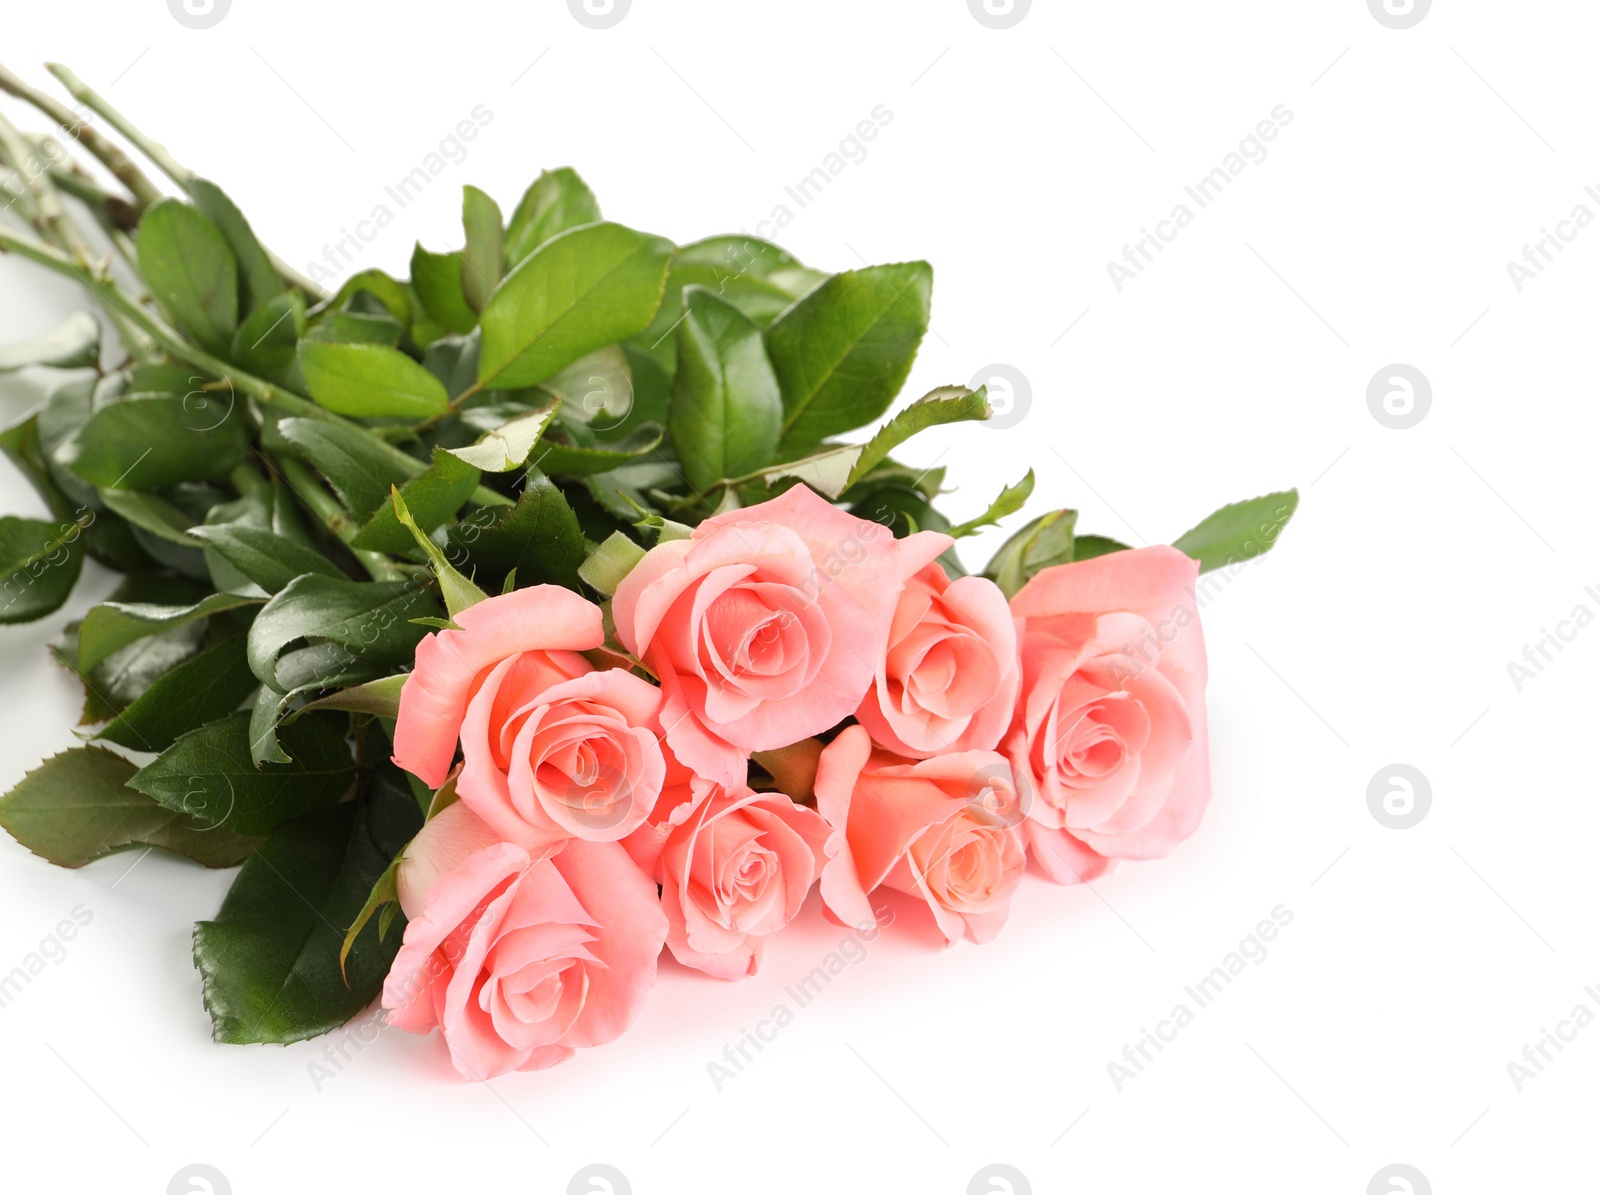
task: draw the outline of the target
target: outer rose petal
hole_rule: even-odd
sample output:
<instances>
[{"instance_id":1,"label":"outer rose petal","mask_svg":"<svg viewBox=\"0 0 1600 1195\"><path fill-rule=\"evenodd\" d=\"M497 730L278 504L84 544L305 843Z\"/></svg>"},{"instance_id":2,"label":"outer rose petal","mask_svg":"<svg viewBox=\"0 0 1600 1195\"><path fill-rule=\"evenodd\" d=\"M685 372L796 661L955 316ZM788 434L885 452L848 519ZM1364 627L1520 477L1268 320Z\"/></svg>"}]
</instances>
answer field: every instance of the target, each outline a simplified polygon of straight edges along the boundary
<instances>
[{"instance_id":1,"label":"outer rose petal","mask_svg":"<svg viewBox=\"0 0 1600 1195\"><path fill-rule=\"evenodd\" d=\"M415 669L404 684L396 727L394 762L435 788L443 782L454 756L457 734L476 681L483 671L516 652L539 649L590 650L605 642L600 608L565 587L542 584L490 598L459 613L454 620L460 629L437 632L424 638L417 648Z\"/></svg>"},{"instance_id":2,"label":"outer rose petal","mask_svg":"<svg viewBox=\"0 0 1600 1195\"><path fill-rule=\"evenodd\" d=\"M422 915L427 895L439 878L458 867L475 852L496 844L500 840L463 802L457 801L444 809L428 822L404 850L398 871L397 882L400 905L409 921Z\"/></svg>"},{"instance_id":3,"label":"outer rose petal","mask_svg":"<svg viewBox=\"0 0 1600 1195\"><path fill-rule=\"evenodd\" d=\"M658 958L667 934L667 922L653 883L646 879L618 843L593 843L573 838L552 860L588 913L604 930L589 947L601 965L588 968L589 987L582 1014L564 1039L565 1044L579 1047L603 1044L621 1035L634 1020L656 978Z\"/></svg>"}]
</instances>

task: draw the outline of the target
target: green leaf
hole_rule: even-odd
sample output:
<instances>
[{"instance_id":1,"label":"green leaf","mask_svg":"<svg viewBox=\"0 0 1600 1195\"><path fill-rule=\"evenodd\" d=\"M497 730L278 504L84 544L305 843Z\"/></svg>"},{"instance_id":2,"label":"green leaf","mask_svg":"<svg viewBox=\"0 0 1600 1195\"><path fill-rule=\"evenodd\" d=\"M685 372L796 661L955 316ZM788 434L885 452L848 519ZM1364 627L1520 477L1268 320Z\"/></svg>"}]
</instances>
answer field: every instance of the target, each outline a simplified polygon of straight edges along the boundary
<instances>
[{"instance_id":1,"label":"green leaf","mask_svg":"<svg viewBox=\"0 0 1600 1195\"><path fill-rule=\"evenodd\" d=\"M98 486L130 490L165 488L179 483L224 477L247 456L253 434L243 405L231 392L203 396L193 402L190 396L158 395L120 399L100 408L62 449L58 459L80 477Z\"/></svg>"},{"instance_id":2,"label":"green leaf","mask_svg":"<svg viewBox=\"0 0 1600 1195\"><path fill-rule=\"evenodd\" d=\"M363 930L374 915L386 906L397 907L399 902L398 883L398 874L404 855L403 851L394 857L374 884L366 900L347 930L342 940L339 955L339 962L342 975L349 954L356 944ZM388 923L387 919L379 919L378 935L381 942L387 935Z\"/></svg>"},{"instance_id":3,"label":"green leaf","mask_svg":"<svg viewBox=\"0 0 1600 1195\"><path fill-rule=\"evenodd\" d=\"M1128 545L1107 537L1095 535L1076 536L1074 541L1073 558L1074 562L1090 559L1118 551L1131 550Z\"/></svg>"},{"instance_id":4,"label":"green leaf","mask_svg":"<svg viewBox=\"0 0 1600 1195\"><path fill-rule=\"evenodd\" d=\"M190 178L183 185L196 207L217 227L230 249L238 267L240 294L240 310L247 313L284 294L284 284L270 258L255 236L247 220L230 198L214 184L201 178Z\"/></svg>"},{"instance_id":5,"label":"green leaf","mask_svg":"<svg viewBox=\"0 0 1600 1195\"><path fill-rule=\"evenodd\" d=\"M340 312L372 315L384 311L401 326L409 325L412 317L411 300L404 285L380 269L373 268L359 272L347 279L333 298L318 306L313 317L315 322L320 322Z\"/></svg>"},{"instance_id":6,"label":"green leaf","mask_svg":"<svg viewBox=\"0 0 1600 1195\"><path fill-rule=\"evenodd\" d=\"M370 812L359 815L353 803L283 825L247 861L214 919L195 925L194 955L215 1040L231 1043L288 1043L314 1037L344 1023L377 997L401 940L395 933L380 943L375 932L366 931L352 949L341 974L340 950L345 928L358 914L368 893L393 857L375 842Z\"/></svg>"},{"instance_id":7,"label":"green leaf","mask_svg":"<svg viewBox=\"0 0 1600 1195\"><path fill-rule=\"evenodd\" d=\"M760 480L768 486L789 478L800 481L830 500L839 498L849 485L862 451L862 445L844 445L776 465L761 472Z\"/></svg>"},{"instance_id":8,"label":"green leaf","mask_svg":"<svg viewBox=\"0 0 1600 1195\"><path fill-rule=\"evenodd\" d=\"M1295 512L1298 504L1298 490L1289 490L1265 495L1221 508L1173 542L1173 546L1200 562L1200 571L1204 573L1228 565L1242 563L1265 553L1274 545L1278 536Z\"/></svg>"},{"instance_id":9,"label":"green leaf","mask_svg":"<svg viewBox=\"0 0 1600 1195\"><path fill-rule=\"evenodd\" d=\"M663 439L664 429L658 424L645 423L639 426L625 440L580 444L565 444L546 439L533 455L533 464L545 473L561 476L582 476L607 472L632 463L654 452Z\"/></svg>"},{"instance_id":10,"label":"green leaf","mask_svg":"<svg viewBox=\"0 0 1600 1195\"><path fill-rule=\"evenodd\" d=\"M506 267L511 270L554 236L578 226L598 222L601 218L598 202L588 187L571 168L564 167L542 172L524 194L512 216L504 238Z\"/></svg>"},{"instance_id":11,"label":"green leaf","mask_svg":"<svg viewBox=\"0 0 1600 1195\"><path fill-rule=\"evenodd\" d=\"M337 642L355 656L371 664L408 665L424 632L409 620L438 614L438 606L430 593L415 583L389 582L359 582L309 575L299 577L274 596L258 613L250 629L248 647L252 671L265 685L283 692L277 671L278 657L288 645L302 638Z\"/></svg>"},{"instance_id":12,"label":"green leaf","mask_svg":"<svg viewBox=\"0 0 1600 1195\"><path fill-rule=\"evenodd\" d=\"M141 273L156 300L178 326L192 335L207 351L220 356L228 351L238 322L238 282L236 262L222 231L195 207L175 199L164 199L146 211L137 229L137 254Z\"/></svg>"},{"instance_id":13,"label":"green leaf","mask_svg":"<svg viewBox=\"0 0 1600 1195\"><path fill-rule=\"evenodd\" d=\"M609 222L572 229L549 241L514 268L483 307L479 383L511 388L530 386L544 380L586 354L645 329L658 308L673 247L671 243Z\"/></svg>"},{"instance_id":14,"label":"green leaf","mask_svg":"<svg viewBox=\"0 0 1600 1195\"><path fill-rule=\"evenodd\" d=\"M303 572L321 572L333 576L344 576L305 530L288 486L275 482L255 486L237 500L217 504L207 511L204 524L190 528L191 537L206 544L204 554L211 582L216 590L265 598Z\"/></svg>"},{"instance_id":15,"label":"green leaf","mask_svg":"<svg viewBox=\"0 0 1600 1195\"><path fill-rule=\"evenodd\" d=\"M854 484L885 460L896 447L917 433L933 426L961 421L986 420L991 414L985 390L981 388L975 391L961 385L937 388L898 413L867 442L851 472L850 484Z\"/></svg>"},{"instance_id":16,"label":"green leaf","mask_svg":"<svg viewBox=\"0 0 1600 1195\"><path fill-rule=\"evenodd\" d=\"M955 538L962 538L976 533L979 529L997 524L1002 519L1021 510L1032 493L1035 483L1034 471L1030 469L1022 481L1011 486L1006 487L985 512L976 518L950 528L948 534Z\"/></svg>"},{"instance_id":17,"label":"green leaf","mask_svg":"<svg viewBox=\"0 0 1600 1195\"><path fill-rule=\"evenodd\" d=\"M359 713L395 720L398 716L401 691L409 674L398 674L340 690L304 705L292 718L313 710L325 709Z\"/></svg>"},{"instance_id":18,"label":"green leaf","mask_svg":"<svg viewBox=\"0 0 1600 1195\"><path fill-rule=\"evenodd\" d=\"M984 574L998 585L1009 600L1035 575L1044 568L1071 562L1074 558L1074 532L1077 515L1076 510L1065 509L1048 512L1032 521L1010 537L992 557Z\"/></svg>"},{"instance_id":19,"label":"green leaf","mask_svg":"<svg viewBox=\"0 0 1600 1195\"><path fill-rule=\"evenodd\" d=\"M305 298L297 291L282 293L256 307L237 329L232 342L229 359L251 373L271 379L283 377L296 363L298 342L305 331L307 322Z\"/></svg>"},{"instance_id":20,"label":"green leaf","mask_svg":"<svg viewBox=\"0 0 1600 1195\"><path fill-rule=\"evenodd\" d=\"M397 350L381 345L304 342L299 347L300 364L313 398L324 407L343 415L366 418L379 417L425 418L441 414L448 409L449 399L443 383L417 362Z\"/></svg>"},{"instance_id":21,"label":"green leaf","mask_svg":"<svg viewBox=\"0 0 1600 1195\"><path fill-rule=\"evenodd\" d=\"M622 345L609 345L575 361L538 386L537 390L559 400L563 422L582 424L596 434L612 433L613 438L626 432L621 428L628 423L637 424L640 420L632 418L635 405L631 363Z\"/></svg>"},{"instance_id":22,"label":"green leaf","mask_svg":"<svg viewBox=\"0 0 1600 1195\"><path fill-rule=\"evenodd\" d=\"M29 850L59 866L77 868L113 852L136 846L158 847L181 854L210 867L231 867L247 857L259 841L164 808L127 785L137 768L131 762L101 747L77 747L47 759L0 799L0 824Z\"/></svg>"},{"instance_id":23,"label":"green leaf","mask_svg":"<svg viewBox=\"0 0 1600 1195\"><path fill-rule=\"evenodd\" d=\"M246 659L244 636L237 635L220 642L158 677L152 685L95 736L136 751L161 752L180 736L234 709L258 686Z\"/></svg>"},{"instance_id":24,"label":"green leaf","mask_svg":"<svg viewBox=\"0 0 1600 1195\"><path fill-rule=\"evenodd\" d=\"M100 325L93 316L85 312L75 312L56 328L41 336L25 341L0 346L0 375L29 366L42 366L63 369L95 366L98 362L100 346Z\"/></svg>"},{"instance_id":25,"label":"green leaf","mask_svg":"<svg viewBox=\"0 0 1600 1195\"><path fill-rule=\"evenodd\" d=\"M0 624L32 622L59 609L69 597L82 568L84 522L59 524L7 516L0 518Z\"/></svg>"},{"instance_id":26,"label":"green leaf","mask_svg":"<svg viewBox=\"0 0 1600 1195\"><path fill-rule=\"evenodd\" d=\"M578 568L585 558L585 542L576 514L558 487L537 470L529 470L527 483L515 507L497 519L495 513L484 509L451 529L452 557L486 589L494 589L514 568L522 585L552 583L579 590Z\"/></svg>"},{"instance_id":27,"label":"green leaf","mask_svg":"<svg viewBox=\"0 0 1600 1195\"><path fill-rule=\"evenodd\" d=\"M261 604L261 599L231 594L215 593L189 606L120 602L105 602L91 609L84 620L78 636L78 668L81 673L90 673L115 652L142 638L225 611Z\"/></svg>"},{"instance_id":28,"label":"green leaf","mask_svg":"<svg viewBox=\"0 0 1600 1195\"><path fill-rule=\"evenodd\" d=\"M453 518L477 487L480 477L479 470L443 449L435 447L432 467L400 488L400 495L411 514L424 530L430 533ZM378 509L352 542L354 548L400 555L409 552L413 545L412 534L399 521L393 502L387 502Z\"/></svg>"},{"instance_id":29,"label":"green leaf","mask_svg":"<svg viewBox=\"0 0 1600 1195\"><path fill-rule=\"evenodd\" d=\"M446 331L458 334L469 333L477 324L476 310L468 304L463 287L463 254L459 251L437 254L424 249L419 241L414 248L410 266L413 286L424 308Z\"/></svg>"},{"instance_id":30,"label":"green leaf","mask_svg":"<svg viewBox=\"0 0 1600 1195\"><path fill-rule=\"evenodd\" d=\"M392 498L393 509L399 523L409 532L426 555L439 582L441 592L444 597L449 618L453 621L460 612L486 599L488 595L472 581L455 569L440 549L420 527L410 512L402 495L396 490Z\"/></svg>"},{"instance_id":31,"label":"green leaf","mask_svg":"<svg viewBox=\"0 0 1600 1195\"><path fill-rule=\"evenodd\" d=\"M751 319L704 287L692 286L684 290L684 316L678 327L677 371L672 392L669 422L674 444L687 481L698 491L708 490L721 479L741 476L769 464L777 449L783 417L783 405L776 376L766 354L760 329Z\"/></svg>"},{"instance_id":32,"label":"green leaf","mask_svg":"<svg viewBox=\"0 0 1600 1195\"><path fill-rule=\"evenodd\" d=\"M467 241L462 256L462 290L467 304L475 311L481 311L502 276L503 260L502 252L503 216L494 199L478 188L469 185L463 188L463 221Z\"/></svg>"},{"instance_id":33,"label":"green leaf","mask_svg":"<svg viewBox=\"0 0 1600 1195\"><path fill-rule=\"evenodd\" d=\"M683 312L683 291L691 284L706 287L763 328L794 301L827 275L803 267L794 257L777 246L753 237L735 235L711 237L681 248L668 274L662 305L651 325L640 334L637 340L671 369L676 361L676 345L672 335Z\"/></svg>"},{"instance_id":34,"label":"green leaf","mask_svg":"<svg viewBox=\"0 0 1600 1195\"><path fill-rule=\"evenodd\" d=\"M345 575L337 566L318 550L277 533L241 522L195 526L188 533L219 555L268 595L277 593L296 578L308 574L344 579Z\"/></svg>"},{"instance_id":35,"label":"green leaf","mask_svg":"<svg viewBox=\"0 0 1600 1195\"><path fill-rule=\"evenodd\" d=\"M278 431L330 484L346 507L356 519L365 521L388 499L391 488L424 471L426 467L419 460L414 470L407 471L359 429L341 426L321 419L293 418L279 421Z\"/></svg>"},{"instance_id":36,"label":"green leaf","mask_svg":"<svg viewBox=\"0 0 1600 1195\"><path fill-rule=\"evenodd\" d=\"M873 421L887 410L907 376L928 323L933 270L925 261L874 267L834 275L795 302L766 330L767 349L782 388L785 416L783 433L785 444L802 448Z\"/></svg>"},{"instance_id":37,"label":"green leaf","mask_svg":"<svg viewBox=\"0 0 1600 1195\"><path fill-rule=\"evenodd\" d=\"M251 753L249 712L238 712L186 733L127 782L162 806L200 821L249 835L265 835L288 820L334 805L349 788L356 771L345 737L321 716L301 719L283 728L282 739L291 762L257 767Z\"/></svg>"},{"instance_id":38,"label":"green leaf","mask_svg":"<svg viewBox=\"0 0 1600 1195\"><path fill-rule=\"evenodd\" d=\"M463 461L481 470L491 472L507 472L522 466L557 414L559 404L553 402L528 412L516 415L492 430L486 431L474 444L447 450Z\"/></svg>"},{"instance_id":39,"label":"green leaf","mask_svg":"<svg viewBox=\"0 0 1600 1195\"><path fill-rule=\"evenodd\" d=\"M189 549L196 548L186 533L196 520L170 501L156 494L122 489L101 488L98 492L101 503L110 511L159 540Z\"/></svg>"}]
</instances>

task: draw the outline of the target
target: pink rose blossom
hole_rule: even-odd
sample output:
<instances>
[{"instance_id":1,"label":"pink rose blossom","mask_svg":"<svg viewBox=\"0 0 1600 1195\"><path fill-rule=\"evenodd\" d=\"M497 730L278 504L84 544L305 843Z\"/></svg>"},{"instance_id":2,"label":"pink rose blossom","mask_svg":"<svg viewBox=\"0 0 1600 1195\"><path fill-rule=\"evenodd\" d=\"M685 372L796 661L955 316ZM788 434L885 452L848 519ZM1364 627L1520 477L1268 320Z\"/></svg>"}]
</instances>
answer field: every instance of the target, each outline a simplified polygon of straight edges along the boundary
<instances>
[{"instance_id":1,"label":"pink rose blossom","mask_svg":"<svg viewBox=\"0 0 1600 1195\"><path fill-rule=\"evenodd\" d=\"M654 685L621 669L598 670L577 652L603 644L600 609L573 592L554 586L537 586L485 600L456 615L457 628L428 636L417 649L416 667L403 688L395 738L395 762L435 787L442 783L459 739L466 759L456 786L461 799L501 838L534 851L570 836L598 842L620 840L645 820L660 794L666 767L658 734L661 693Z\"/></svg>"},{"instance_id":2,"label":"pink rose blossom","mask_svg":"<svg viewBox=\"0 0 1600 1195\"><path fill-rule=\"evenodd\" d=\"M543 1069L569 1059L578 1047L601 1045L618 1037L634 1019L652 985L667 927L653 884L641 874L620 845L573 839L551 853L533 854L514 844L496 841L493 832L459 801L435 816L406 850L399 873L402 904L408 917L403 943L385 982L383 1000L391 1024L421 1035L439 1027L459 1074L485 1080L515 1070Z\"/></svg>"},{"instance_id":3,"label":"pink rose blossom","mask_svg":"<svg viewBox=\"0 0 1600 1195\"><path fill-rule=\"evenodd\" d=\"M1117 858L1147 859L1165 855L1196 829L1211 794L1205 701L1206 655L1195 599L1196 561L1171 547L1126 550L1041 571L1011 600L1012 611L1022 622L1023 688L1006 748L1017 771L1033 782L1028 828L1034 858L1054 880L1070 883L1103 875Z\"/></svg>"},{"instance_id":4,"label":"pink rose blossom","mask_svg":"<svg viewBox=\"0 0 1600 1195\"><path fill-rule=\"evenodd\" d=\"M899 542L904 583L872 689L856 713L878 744L898 754L919 759L948 752L995 749L1011 723L1020 676L1015 625L1003 592L989 579L971 576L951 581L937 558L954 544L950 536L922 531Z\"/></svg>"},{"instance_id":5,"label":"pink rose blossom","mask_svg":"<svg viewBox=\"0 0 1600 1195\"><path fill-rule=\"evenodd\" d=\"M820 889L827 907L844 923L861 927L874 921L868 895L881 884L924 900L948 943L967 936L980 943L991 940L1002 928L1025 865L1025 849L1019 828L1020 804L1008 762L1000 754L984 751L959 752L913 762L874 748L864 727L847 727L822 753L816 780L818 810L836 832L835 853L824 866Z\"/></svg>"},{"instance_id":6,"label":"pink rose blossom","mask_svg":"<svg viewBox=\"0 0 1600 1195\"><path fill-rule=\"evenodd\" d=\"M702 778L730 786L744 783L749 752L783 747L832 727L854 712L871 684L903 575L897 545L887 528L843 512L801 485L768 502L707 519L688 538L660 543L625 577L614 598L613 612L619 637L659 678L665 699L661 719L673 752Z\"/></svg>"},{"instance_id":7,"label":"pink rose blossom","mask_svg":"<svg viewBox=\"0 0 1600 1195\"><path fill-rule=\"evenodd\" d=\"M746 787L728 788L697 779L685 788L670 790L677 800L662 799L657 823L641 829L627 844L636 860L647 861L662 887L662 906L670 923L666 944L680 963L718 978L737 979L757 971L765 938L786 926L799 911L824 861L830 828L817 813L776 792L755 792Z\"/></svg>"}]
</instances>

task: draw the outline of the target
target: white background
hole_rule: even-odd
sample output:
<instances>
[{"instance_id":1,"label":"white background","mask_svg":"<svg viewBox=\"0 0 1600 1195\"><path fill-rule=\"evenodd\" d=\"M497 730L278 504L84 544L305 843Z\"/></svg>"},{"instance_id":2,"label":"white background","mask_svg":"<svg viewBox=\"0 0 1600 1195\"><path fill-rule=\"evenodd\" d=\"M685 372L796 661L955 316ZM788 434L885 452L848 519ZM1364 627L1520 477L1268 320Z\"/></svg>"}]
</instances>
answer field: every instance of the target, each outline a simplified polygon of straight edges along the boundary
<instances>
[{"instance_id":1,"label":"white background","mask_svg":"<svg viewBox=\"0 0 1600 1195\"><path fill-rule=\"evenodd\" d=\"M1591 1189L1600 1027L1587 1029L1518 1093L1506 1065L1600 984L1595 930L1595 671L1600 629L1587 629L1519 693L1506 664L1581 603L1600 614L1594 523L1596 230L1586 230L1519 294L1505 268L1600 182L1591 115L1597 14L1589 3L1443 2L1413 29L1388 29L1359 1L1035 5L1011 30L985 28L961 0L639 1L615 28L587 29L558 0L442 5L240 0L214 29L185 29L157 0L83 0L8 10L4 59L38 83L43 59L65 60L178 156L229 188L269 244L302 269L374 207L478 103L494 114L469 154L396 218L359 261L403 273L413 241L458 244L459 185L473 181L510 207L541 166L578 167L612 218L683 242L793 214L778 238L806 262L832 270L925 256L936 266L933 318L908 394L1007 362L1031 380L1032 407L1014 428L930 434L911 455L952 466L951 514L967 518L1030 465L1039 472L1036 506L1075 505L1085 530L1162 543L1223 502L1297 484L1302 508L1272 555L1240 571L1207 605L1215 798L1203 828L1174 855L1072 890L1029 877L997 942L937 949L913 908L720 1093L706 1067L838 941L813 908L773 944L758 978L727 986L667 965L651 1004L625 1039L554 1070L474 1086L457 1080L439 1043L386 1030L318 1088L307 1072L326 1042L286 1048L213 1046L189 958L190 922L213 913L230 879L171 858L123 854L71 873L0 847L0 971L9 970L80 903L94 920L0 1016L8 1188L158 1193L189 1162L217 1166L236 1192L465 1189L558 1192L589 1162L618 1166L636 1191L960 1191L989 1162L1018 1167L1035 1191L1363 1192L1384 1165L1407 1162L1441 1192ZM110 586L92 569L69 607L43 624L0 630L5 784L73 740L76 688L41 645ZM1119 294L1105 267L1281 103L1294 119L1240 177ZM1121 1093L1106 1067L1280 903L1294 922ZM43 331L84 300L24 262L0 260L0 339ZM1418 827L1391 831L1367 811L1368 781L1397 760L1427 775L1434 804ZM1401 361L1432 381L1432 410L1411 430L1385 428L1367 409L1368 379ZM803 211L785 194L881 103L894 115L859 160ZM0 471L0 508L34 514L40 505L10 468ZM31 400L15 382L0 392L8 420Z\"/></svg>"}]
</instances>

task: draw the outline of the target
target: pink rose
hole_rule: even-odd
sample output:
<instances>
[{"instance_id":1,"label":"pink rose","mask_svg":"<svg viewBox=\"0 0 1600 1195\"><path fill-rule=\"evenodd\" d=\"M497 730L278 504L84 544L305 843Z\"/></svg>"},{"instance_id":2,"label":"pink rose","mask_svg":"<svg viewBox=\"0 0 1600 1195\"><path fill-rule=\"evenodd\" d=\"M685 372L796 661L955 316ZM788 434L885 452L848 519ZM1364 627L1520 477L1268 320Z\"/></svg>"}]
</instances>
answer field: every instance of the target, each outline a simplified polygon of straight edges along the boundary
<instances>
[{"instance_id":1,"label":"pink rose","mask_svg":"<svg viewBox=\"0 0 1600 1195\"><path fill-rule=\"evenodd\" d=\"M864 727L847 727L822 753L816 780L817 808L841 840L822 871L821 892L826 906L844 923L860 927L876 921L867 895L881 884L925 900L948 943L967 935L980 944L992 939L1004 925L1011 897L1025 868L1025 849L1018 825L1021 813L1010 766L1002 755L985 751L951 753L920 761L906 760L874 748Z\"/></svg>"},{"instance_id":2,"label":"pink rose","mask_svg":"<svg viewBox=\"0 0 1600 1195\"><path fill-rule=\"evenodd\" d=\"M599 647L604 639L599 608L573 592L556 586L535 586L485 600L456 615L458 628L429 635L417 648L415 669L404 685L395 735L395 762L435 788L444 781L459 738L466 759L456 787L461 798L500 838L533 850L571 836L597 842L619 840L645 821L661 790L666 767L658 733L661 693L654 685L621 669L598 670L577 652Z\"/></svg>"},{"instance_id":3,"label":"pink rose","mask_svg":"<svg viewBox=\"0 0 1600 1195\"><path fill-rule=\"evenodd\" d=\"M672 790L680 799L671 803L665 797L658 811L659 823L641 829L627 845L637 861L653 860L653 872L662 886L661 904L670 924L666 943L678 962L718 978L737 979L756 972L766 937L787 925L799 911L823 864L830 828L817 813L776 792L757 793L744 786L729 788L697 779L685 789Z\"/></svg>"},{"instance_id":4,"label":"pink rose","mask_svg":"<svg viewBox=\"0 0 1600 1195\"><path fill-rule=\"evenodd\" d=\"M707 519L688 538L658 544L622 581L612 605L619 638L659 677L665 700L661 719L674 754L703 778L733 787L745 782L749 752L782 747L825 730L852 714L868 689L888 629L902 577L898 547L887 528L843 512L801 485L768 502Z\"/></svg>"},{"instance_id":5,"label":"pink rose","mask_svg":"<svg viewBox=\"0 0 1600 1195\"><path fill-rule=\"evenodd\" d=\"M543 1069L569 1059L578 1047L601 1045L618 1037L634 1019L655 979L657 961L668 927L652 883L640 873L621 846L573 839L551 854L533 854L514 844L495 841L494 833L459 801L435 816L406 850L400 870L401 903L409 919L402 944L385 982L383 1000L391 1024L422 1035L439 1026L458 1072L471 1079L489 1079L513 1070Z\"/></svg>"},{"instance_id":6,"label":"pink rose","mask_svg":"<svg viewBox=\"0 0 1600 1195\"><path fill-rule=\"evenodd\" d=\"M1020 676L1015 623L1003 593L990 579L972 576L951 581L937 558L954 544L950 536L923 531L900 541L903 583L884 652L880 655L873 687L855 714L877 743L898 754L919 759L948 752L995 749L1012 720Z\"/></svg>"},{"instance_id":7,"label":"pink rose","mask_svg":"<svg viewBox=\"0 0 1600 1195\"><path fill-rule=\"evenodd\" d=\"M1035 859L1058 883L1092 879L1108 870L1115 859L1162 857L1197 828L1210 794L1205 702L1206 655L1195 599L1196 562L1171 547L1122 551L1041 571L1012 599L1012 610L1022 621L1023 688L1017 715L1005 746L1019 775L1028 775L1035 789L1027 823Z\"/></svg>"}]
</instances>

